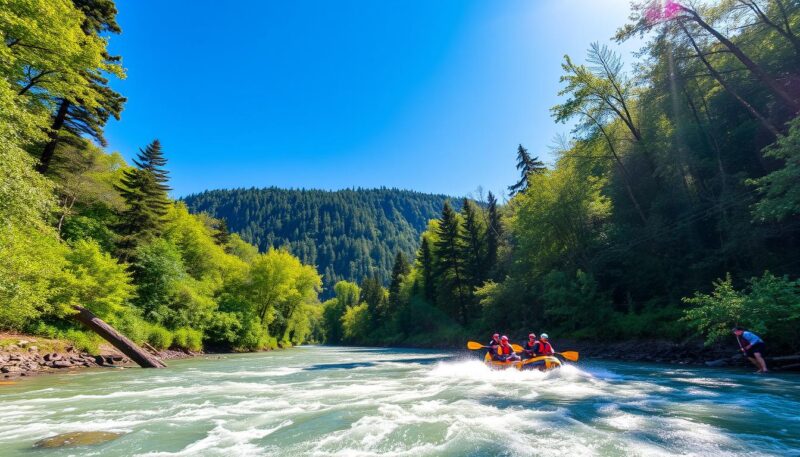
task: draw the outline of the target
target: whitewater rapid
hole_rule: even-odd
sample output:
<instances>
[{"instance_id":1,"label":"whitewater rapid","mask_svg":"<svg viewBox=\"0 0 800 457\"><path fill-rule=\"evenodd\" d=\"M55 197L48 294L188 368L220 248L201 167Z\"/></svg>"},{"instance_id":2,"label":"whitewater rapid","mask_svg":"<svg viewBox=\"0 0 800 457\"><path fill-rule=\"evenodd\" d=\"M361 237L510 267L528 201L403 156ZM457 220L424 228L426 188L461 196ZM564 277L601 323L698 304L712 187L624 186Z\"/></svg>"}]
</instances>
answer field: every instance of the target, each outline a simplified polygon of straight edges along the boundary
<instances>
[{"instance_id":1,"label":"whitewater rapid","mask_svg":"<svg viewBox=\"0 0 800 457\"><path fill-rule=\"evenodd\" d=\"M218 356L173 362L167 370L98 370L38 378L0 388L0 456L227 456L450 456L606 455L610 456L741 455L800 456L800 376L758 377L742 372L597 362L581 363L546 373L490 370L479 361L464 354L430 351L323 347L303 347L271 353ZM108 431L125 433L120 439L95 447L31 451L31 445L41 438L74 431Z\"/></svg>"}]
</instances>

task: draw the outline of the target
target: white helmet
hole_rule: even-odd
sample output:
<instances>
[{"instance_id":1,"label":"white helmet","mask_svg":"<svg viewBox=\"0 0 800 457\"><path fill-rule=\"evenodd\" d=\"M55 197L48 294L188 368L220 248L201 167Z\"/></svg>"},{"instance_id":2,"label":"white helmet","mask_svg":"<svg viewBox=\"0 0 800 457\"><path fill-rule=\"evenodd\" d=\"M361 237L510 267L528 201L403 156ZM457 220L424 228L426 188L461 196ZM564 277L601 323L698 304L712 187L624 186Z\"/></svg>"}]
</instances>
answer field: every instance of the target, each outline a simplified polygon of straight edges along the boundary
<instances>
[{"instance_id":1,"label":"white helmet","mask_svg":"<svg viewBox=\"0 0 800 457\"><path fill-rule=\"evenodd\" d=\"M540 336L540 338L545 339L549 339L548 335L546 333L542 333Z\"/></svg>"}]
</instances>

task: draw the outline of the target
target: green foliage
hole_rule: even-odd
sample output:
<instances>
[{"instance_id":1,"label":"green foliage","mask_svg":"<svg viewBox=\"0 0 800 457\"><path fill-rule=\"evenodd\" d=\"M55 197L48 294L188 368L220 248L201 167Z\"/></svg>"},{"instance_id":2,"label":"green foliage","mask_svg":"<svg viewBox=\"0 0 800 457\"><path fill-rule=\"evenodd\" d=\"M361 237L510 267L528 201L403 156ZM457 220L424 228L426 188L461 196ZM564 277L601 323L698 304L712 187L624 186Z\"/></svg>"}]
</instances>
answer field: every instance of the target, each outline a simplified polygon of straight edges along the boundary
<instances>
[{"instance_id":1,"label":"green foliage","mask_svg":"<svg viewBox=\"0 0 800 457\"><path fill-rule=\"evenodd\" d=\"M779 221L795 215L800 214L800 164L800 116L791 122L789 131L785 136L781 136L776 142L765 149L764 155L782 161L782 167L762 177L749 181L755 184L762 197L754 206L754 216L761 221Z\"/></svg>"},{"instance_id":2,"label":"green foliage","mask_svg":"<svg viewBox=\"0 0 800 457\"><path fill-rule=\"evenodd\" d=\"M102 251L98 242L82 240L75 243L65 257L67 261L64 271L63 284L59 285L60 293L56 300L65 307L72 305L82 305L104 320L122 311L128 300L133 296L134 288L131 282L131 278L124 265L119 263L107 253Z\"/></svg>"},{"instance_id":3,"label":"green foliage","mask_svg":"<svg viewBox=\"0 0 800 457\"><path fill-rule=\"evenodd\" d=\"M203 334L201 331L186 327L182 327L175 330L173 333L174 338L173 343L174 346L182 349L186 349L190 351L200 351L203 346Z\"/></svg>"},{"instance_id":4,"label":"green foliage","mask_svg":"<svg viewBox=\"0 0 800 457\"><path fill-rule=\"evenodd\" d=\"M167 329L159 325L154 325L149 328L147 339L148 343L157 349L167 349L171 347L173 342L173 334Z\"/></svg>"},{"instance_id":5,"label":"green foliage","mask_svg":"<svg viewBox=\"0 0 800 457\"><path fill-rule=\"evenodd\" d=\"M393 189L366 189L329 191L269 189L251 189L215 190L185 197L184 201L193 213L204 212L226 221L230 230L256 246L263 252L271 248L286 248L306 264L319 266L324 279L324 298L332 297L334 284L341 280L360 282L367 278L377 277L382 284L388 284L395 253L401 251L410 259L418 247L420 234L426 228L428 220L440 214L446 196Z\"/></svg>"},{"instance_id":6,"label":"green foliage","mask_svg":"<svg viewBox=\"0 0 800 457\"><path fill-rule=\"evenodd\" d=\"M733 286L730 275L713 283L714 289L711 294L696 293L693 297L684 298L684 302L694 307L685 312L684 321L706 336L706 342L710 344L730 335L730 330L735 324L749 328L770 341L774 348L793 349L800 334L800 280L790 280L786 277L777 277L766 271L762 277L749 279L747 288L738 290Z\"/></svg>"},{"instance_id":7,"label":"green foliage","mask_svg":"<svg viewBox=\"0 0 800 457\"><path fill-rule=\"evenodd\" d=\"M363 341L367 338L371 328L371 319L368 305L366 302L355 306L348 307L341 318L343 335L343 342L351 342Z\"/></svg>"}]
</instances>

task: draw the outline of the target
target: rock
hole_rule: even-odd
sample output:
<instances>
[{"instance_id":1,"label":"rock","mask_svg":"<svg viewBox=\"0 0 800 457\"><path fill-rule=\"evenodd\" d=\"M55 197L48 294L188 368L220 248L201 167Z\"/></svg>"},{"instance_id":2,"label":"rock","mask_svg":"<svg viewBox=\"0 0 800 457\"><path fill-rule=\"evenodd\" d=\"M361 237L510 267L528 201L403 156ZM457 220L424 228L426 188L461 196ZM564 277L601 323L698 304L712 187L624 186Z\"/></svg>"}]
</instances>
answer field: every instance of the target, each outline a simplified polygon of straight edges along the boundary
<instances>
[{"instance_id":1,"label":"rock","mask_svg":"<svg viewBox=\"0 0 800 457\"><path fill-rule=\"evenodd\" d=\"M123 435L122 433L95 431L77 432L66 433L43 439L34 444L35 448L51 449L56 448L87 446L100 444L114 440Z\"/></svg>"},{"instance_id":2,"label":"rock","mask_svg":"<svg viewBox=\"0 0 800 457\"><path fill-rule=\"evenodd\" d=\"M73 366L73 362L66 360L60 360L52 362L52 367L55 368L69 368Z\"/></svg>"},{"instance_id":3,"label":"rock","mask_svg":"<svg viewBox=\"0 0 800 457\"><path fill-rule=\"evenodd\" d=\"M16 351L20 349L17 345L11 344L12 345L8 345L5 349L10 352L12 351Z\"/></svg>"},{"instance_id":4,"label":"rock","mask_svg":"<svg viewBox=\"0 0 800 457\"><path fill-rule=\"evenodd\" d=\"M5 373L18 373L23 371L22 367L17 366L13 365L11 366L6 366L0 367L0 372Z\"/></svg>"},{"instance_id":5,"label":"rock","mask_svg":"<svg viewBox=\"0 0 800 457\"><path fill-rule=\"evenodd\" d=\"M55 353L51 353L44 356L44 360L49 362L54 361L61 360L62 358L63 357L59 354Z\"/></svg>"},{"instance_id":6,"label":"rock","mask_svg":"<svg viewBox=\"0 0 800 457\"><path fill-rule=\"evenodd\" d=\"M29 340L24 340L18 340L17 342L17 346L25 348L24 347L31 343Z\"/></svg>"},{"instance_id":7,"label":"rock","mask_svg":"<svg viewBox=\"0 0 800 457\"><path fill-rule=\"evenodd\" d=\"M66 352L70 353L74 352L75 349L74 346L69 346L66 348Z\"/></svg>"},{"instance_id":8,"label":"rock","mask_svg":"<svg viewBox=\"0 0 800 457\"><path fill-rule=\"evenodd\" d=\"M36 346L31 346L29 347L28 348L28 352L34 353L32 352L38 352L38 347Z\"/></svg>"}]
</instances>

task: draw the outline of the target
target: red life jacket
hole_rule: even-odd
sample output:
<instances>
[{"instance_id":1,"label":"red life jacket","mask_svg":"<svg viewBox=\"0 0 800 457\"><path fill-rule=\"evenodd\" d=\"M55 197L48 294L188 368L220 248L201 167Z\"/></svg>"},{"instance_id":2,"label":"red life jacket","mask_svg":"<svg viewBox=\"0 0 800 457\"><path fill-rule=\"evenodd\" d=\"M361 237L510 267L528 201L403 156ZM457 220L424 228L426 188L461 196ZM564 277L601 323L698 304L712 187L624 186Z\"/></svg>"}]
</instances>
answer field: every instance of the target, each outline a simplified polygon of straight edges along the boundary
<instances>
[{"instance_id":1,"label":"red life jacket","mask_svg":"<svg viewBox=\"0 0 800 457\"><path fill-rule=\"evenodd\" d=\"M498 355L510 355L513 351L512 347L510 345L506 346L505 346L501 344L497 347L497 351L496 349Z\"/></svg>"},{"instance_id":2,"label":"red life jacket","mask_svg":"<svg viewBox=\"0 0 800 457\"><path fill-rule=\"evenodd\" d=\"M538 345L536 349L536 353L542 355L552 355L554 352L552 345L548 342L544 342L540 340L541 341L536 341Z\"/></svg>"}]
</instances>

